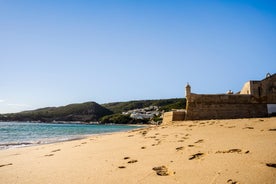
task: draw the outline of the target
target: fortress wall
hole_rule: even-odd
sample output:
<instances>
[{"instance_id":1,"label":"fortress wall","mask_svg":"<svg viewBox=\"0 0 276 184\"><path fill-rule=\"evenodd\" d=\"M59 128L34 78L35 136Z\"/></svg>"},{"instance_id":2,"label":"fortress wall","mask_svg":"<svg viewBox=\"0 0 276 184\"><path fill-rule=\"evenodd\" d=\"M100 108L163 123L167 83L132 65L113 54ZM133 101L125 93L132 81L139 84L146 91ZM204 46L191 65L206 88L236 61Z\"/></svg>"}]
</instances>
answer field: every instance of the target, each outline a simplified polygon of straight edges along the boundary
<instances>
[{"instance_id":1,"label":"fortress wall","mask_svg":"<svg viewBox=\"0 0 276 184\"><path fill-rule=\"evenodd\" d=\"M226 104L224 103L231 104L239 104L256 103L267 103L267 97L259 98L256 97L251 95L242 95L244 94L239 95L235 95L219 94L210 95L194 94L193 93L188 96L187 97L189 103L194 103L192 102L201 103L211 103Z\"/></svg>"},{"instance_id":2,"label":"fortress wall","mask_svg":"<svg viewBox=\"0 0 276 184\"><path fill-rule=\"evenodd\" d=\"M250 95L203 95L191 94L187 97L188 101L186 109L187 110L186 119L187 120L213 119L223 119L244 118L259 117L263 117L267 116L267 106L265 98L256 98Z\"/></svg>"},{"instance_id":3,"label":"fortress wall","mask_svg":"<svg viewBox=\"0 0 276 184\"><path fill-rule=\"evenodd\" d=\"M269 103L272 104L276 104L276 93L274 94L272 94L268 96L267 97L268 105Z\"/></svg>"},{"instance_id":4,"label":"fortress wall","mask_svg":"<svg viewBox=\"0 0 276 184\"><path fill-rule=\"evenodd\" d=\"M173 112L172 111L170 112L165 112L163 115L163 117L162 124L166 124L172 121L173 119Z\"/></svg>"},{"instance_id":5,"label":"fortress wall","mask_svg":"<svg viewBox=\"0 0 276 184\"><path fill-rule=\"evenodd\" d=\"M186 112L184 111L173 111L173 114L172 121L181 121L185 120L185 116Z\"/></svg>"},{"instance_id":6,"label":"fortress wall","mask_svg":"<svg viewBox=\"0 0 276 184\"><path fill-rule=\"evenodd\" d=\"M163 114L163 119L162 124L164 124L168 123L172 121L183 121L185 120L185 116L186 112L184 111L169 111L171 112L167 112Z\"/></svg>"},{"instance_id":7,"label":"fortress wall","mask_svg":"<svg viewBox=\"0 0 276 184\"><path fill-rule=\"evenodd\" d=\"M263 96L267 96L268 100L268 103L275 104L276 104L276 75L272 75L274 76L267 78L267 79L262 81L262 85L261 86L262 90L261 95Z\"/></svg>"}]
</instances>

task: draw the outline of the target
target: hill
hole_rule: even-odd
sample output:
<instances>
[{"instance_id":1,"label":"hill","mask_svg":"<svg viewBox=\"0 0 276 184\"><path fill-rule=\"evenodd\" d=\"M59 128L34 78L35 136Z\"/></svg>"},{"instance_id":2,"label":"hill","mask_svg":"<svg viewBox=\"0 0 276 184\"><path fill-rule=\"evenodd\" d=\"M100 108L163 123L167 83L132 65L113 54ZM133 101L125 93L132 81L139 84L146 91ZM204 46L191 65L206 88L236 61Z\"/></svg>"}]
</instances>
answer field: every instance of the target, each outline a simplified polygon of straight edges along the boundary
<instances>
[{"instance_id":1,"label":"hill","mask_svg":"<svg viewBox=\"0 0 276 184\"><path fill-rule=\"evenodd\" d=\"M112 114L113 113L109 110L94 102L85 102L87 103L74 104L58 107L48 107L30 111L25 111L18 113L14 113L2 115L2 120L9 121L40 121L44 122L63 121L79 121L84 122L97 121L103 116Z\"/></svg>"},{"instance_id":2,"label":"hill","mask_svg":"<svg viewBox=\"0 0 276 184\"><path fill-rule=\"evenodd\" d=\"M184 98L171 98L173 99L169 99L149 100L142 100L123 102L118 102L102 104L101 105L106 108L110 110L114 113L120 113L131 110L143 108L151 106L156 106L160 107L160 110L169 111L172 109L181 109L185 108L186 104L186 99Z\"/></svg>"},{"instance_id":3,"label":"hill","mask_svg":"<svg viewBox=\"0 0 276 184\"><path fill-rule=\"evenodd\" d=\"M175 99L171 99L149 100L141 100L137 101L121 102L102 104L104 107L112 111L115 114L105 116L100 119L100 123L129 124L144 123L148 123L153 122L158 123L162 122L162 118L161 113L163 111L169 111L173 109L181 109L185 108L186 104L186 99L182 98L173 98ZM151 118L147 117L141 117L146 115L142 115L142 114L137 115L138 111L144 112L151 106L157 106L158 108L159 115L155 115ZM135 113L135 116L140 116L139 118L137 117L133 117L133 114L128 111L134 110L135 109L136 109L134 115ZM147 116L149 115L148 112L146 112ZM157 112L153 112L154 114Z\"/></svg>"},{"instance_id":4,"label":"hill","mask_svg":"<svg viewBox=\"0 0 276 184\"><path fill-rule=\"evenodd\" d=\"M129 115L122 115L122 112L129 111L129 110L145 108L151 106L158 106L160 111L168 111L172 109L179 109L185 107L186 99L182 98L174 98L172 99L148 100L141 100L125 102L119 102L102 104L100 105L94 102L90 102L75 104L70 104L65 106L57 107L48 107L29 111L25 111L18 113L0 114L0 121L34 121L49 122L68 121L91 122L101 121L101 123L141 123L141 121L132 119ZM146 123L146 119L144 123Z\"/></svg>"}]
</instances>

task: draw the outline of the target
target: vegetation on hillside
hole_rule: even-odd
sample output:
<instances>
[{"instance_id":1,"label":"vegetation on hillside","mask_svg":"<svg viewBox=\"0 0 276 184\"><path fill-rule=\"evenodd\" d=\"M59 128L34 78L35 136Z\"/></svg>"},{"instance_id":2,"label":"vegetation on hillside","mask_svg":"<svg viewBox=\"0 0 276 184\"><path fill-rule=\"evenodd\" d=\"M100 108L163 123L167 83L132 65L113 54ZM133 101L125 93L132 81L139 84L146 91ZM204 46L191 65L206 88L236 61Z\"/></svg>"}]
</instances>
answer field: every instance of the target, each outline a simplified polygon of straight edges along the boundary
<instances>
[{"instance_id":1,"label":"vegetation on hillside","mask_svg":"<svg viewBox=\"0 0 276 184\"><path fill-rule=\"evenodd\" d=\"M105 116L100 119L101 124L106 124L110 123L117 124L129 124L132 120L132 118L130 118L130 115L125 115L118 113L119 114L114 114Z\"/></svg>"},{"instance_id":2,"label":"vegetation on hillside","mask_svg":"<svg viewBox=\"0 0 276 184\"><path fill-rule=\"evenodd\" d=\"M159 106L160 108L160 110L169 111L172 109L181 109L185 108L186 104L186 99L184 98L173 98L171 99L150 100L141 100L125 102L118 102L102 104L102 106L110 110L114 113L120 113L131 110L143 108L151 106Z\"/></svg>"},{"instance_id":3,"label":"vegetation on hillside","mask_svg":"<svg viewBox=\"0 0 276 184\"><path fill-rule=\"evenodd\" d=\"M26 111L18 113L6 114L2 120L15 121L40 121L44 122L61 121L80 121L84 122L97 121L102 117L113 113L109 110L94 102L85 102L87 103L75 104L71 104L66 106L56 107L49 107L30 111Z\"/></svg>"},{"instance_id":4,"label":"vegetation on hillside","mask_svg":"<svg viewBox=\"0 0 276 184\"><path fill-rule=\"evenodd\" d=\"M93 122L100 121L100 123L113 123L117 124L136 123L145 123L151 120L147 119L134 119L129 116L131 115L123 115L122 112L123 112L135 109L145 108L151 106L158 106L160 111L169 111L172 109L178 109L185 108L186 102L185 98L175 98L173 99L149 100L144 100L124 102L109 103L100 105L94 102L89 102L77 104L72 104L64 106L58 107L48 107L35 110L28 111L24 111L19 113L0 114L0 121L36 121L47 122L70 121L89 122ZM155 117L153 121L157 120L160 121L160 117Z\"/></svg>"},{"instance_id":5,"label":"vegetation on hillside","mask_svg":"<svg viewBox=\"0 0 276 184\"><path fill-rule=\"evenodd\" d=\"M114 124L140 124L149 123L149 119L135 119L131 118L129 114L124 115L126 114L117 113L117 114L108 115L101 118L100 120L100 124L111 124L109 123Z\"/></svg>"},{"instance_id":6,"label":"vegetation on hillside","mask_svg":"<svg viewBox=\"0 0 276 184\"><path fill-rule=\"evenodd\" d=\"M99 122L103 124L109 123L120 124L127 124L146 123L153 122L158 123L162 122L162 117L158 116L153 117L155 118L149 119L134 119L130 117L130 114L122 114L122 112L126 112L135 109L140 109L145 108L151 106L158 106L160 111L169 111L173 109L181 109L185 108L186 104L186 99L182 98L176 98L172 99L150 100L128 101L130 102L119 102L103 104L101 105L112 111L114 114L102 117Z\"/></svg>"}]
</instances>

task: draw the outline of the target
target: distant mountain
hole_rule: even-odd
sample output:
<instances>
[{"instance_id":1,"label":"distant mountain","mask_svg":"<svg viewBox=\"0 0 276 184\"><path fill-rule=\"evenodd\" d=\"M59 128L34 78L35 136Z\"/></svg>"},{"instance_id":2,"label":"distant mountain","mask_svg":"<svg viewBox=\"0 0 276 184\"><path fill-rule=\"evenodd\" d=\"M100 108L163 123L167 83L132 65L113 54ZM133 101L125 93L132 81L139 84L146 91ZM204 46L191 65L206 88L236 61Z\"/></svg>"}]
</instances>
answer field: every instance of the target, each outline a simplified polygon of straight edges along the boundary
<instances>
[{"instance_id":1,"label":"distant mountain","mask_svg":"<svg viewBox=\"0 0 276 184\"><path fill-rule=\"evenodd\" d=\"M63 121L78 121L85 122L98 121L101 117L112 114L112 112L104 107L94 102L85 102L87 103L74 104L58 107L48 107L35 110L28 111L24 111L19 113L15 113L7 114L0 116L0 120L9 121L40 121L44 122Z\"/></svg>"}]
</instances>

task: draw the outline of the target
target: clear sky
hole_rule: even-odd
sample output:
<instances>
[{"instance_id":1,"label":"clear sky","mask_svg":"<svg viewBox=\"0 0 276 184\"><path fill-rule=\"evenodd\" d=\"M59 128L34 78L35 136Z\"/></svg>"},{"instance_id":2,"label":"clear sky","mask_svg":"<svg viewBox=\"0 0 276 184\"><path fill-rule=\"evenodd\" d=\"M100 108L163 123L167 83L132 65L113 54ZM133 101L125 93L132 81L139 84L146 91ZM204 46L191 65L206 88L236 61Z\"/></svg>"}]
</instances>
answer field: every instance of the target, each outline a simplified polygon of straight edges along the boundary
<instances>
[{"instance_id":1,"label":"clear sky","mask_svg":"<svg viewBox=\"0 0 276 184\"><path fill-rule=\"evenodd\" d=\"M209 1L189 0L88 0L0 0L0 113L15 112L49 106L58 106L89 101L100 103L147 99L179 98L184 96L184 89L187 82L191 85L193 93L224 93L230 89L237 93L247 80L262 80L268 71L272 74L276 72L276 1L234 0Z\"/></svg>"}]
</instances>

